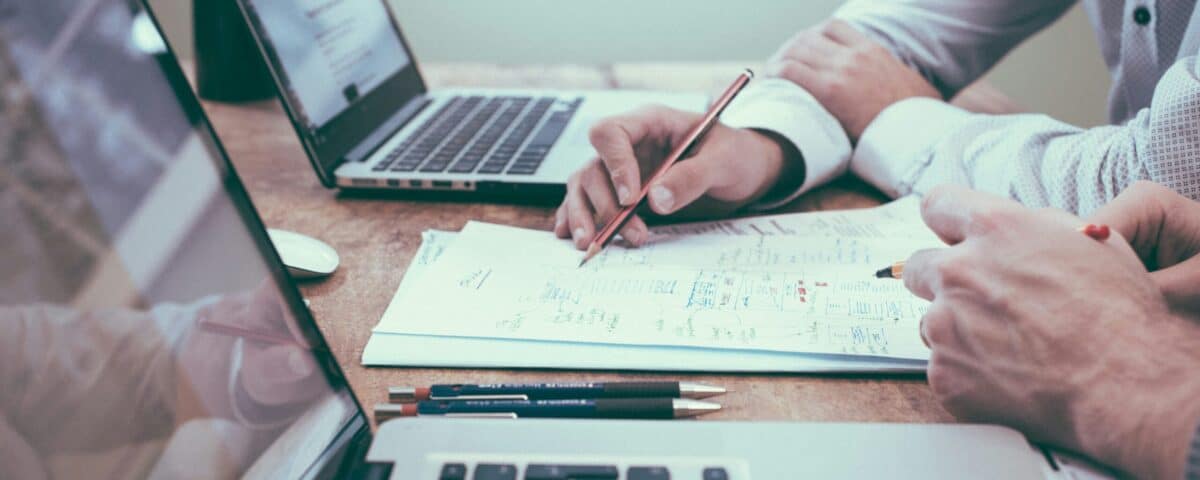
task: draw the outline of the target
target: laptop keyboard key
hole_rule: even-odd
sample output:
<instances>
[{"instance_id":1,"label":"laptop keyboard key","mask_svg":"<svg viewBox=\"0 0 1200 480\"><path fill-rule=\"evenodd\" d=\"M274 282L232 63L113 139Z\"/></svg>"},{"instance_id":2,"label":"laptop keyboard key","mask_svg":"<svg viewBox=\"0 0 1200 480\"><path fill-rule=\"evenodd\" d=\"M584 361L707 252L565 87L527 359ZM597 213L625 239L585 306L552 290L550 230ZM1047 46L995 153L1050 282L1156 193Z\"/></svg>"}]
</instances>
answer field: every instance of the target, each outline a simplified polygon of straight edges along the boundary
<instances>
[{"instance_id":1,"label":"laptop keyboard key","mask_svg":"<svg viewBox=\"0 0 1200 480\"><path fill-rule=\"evenodd\" d=\"M670 475L669 471L666 467L658 466L636 466L628 469L626 473L626 480L670 480Z\"/></svg>"},{"instance_id":2,"label":"laptop keyboard key","mask_svg":"<svg viewBox=\"0 0 1200 480\"><path fill-rule=\"evenodd\" d=\"M553 465L531 464L526 467L524 479L529 480L616 480L619 476L619 472L616 466L602 465Z\"/></svg>"},{"instance_id":3,"label":"laptop keyboard key","mask_svg":"<svg viewBox=\"0 0 1200 480\"><path fill-rule=\"evenodd\" d=\"M723 467L708 467L703 470L702 477L703 480L729 480L728 472Z\"/></svg>"},{"instance_id":4,"label":"laptop keyboard key","mask_svg":"<svg viewBox=\"0 0 1200 480\"><path fill-rule=\"evenodd\" d=\"M516 480L517 476L517 468L513 465L489 464L477 464L473 476L473 480Z\"/></svg>"},{"instance_id":5,"label":"laptop keyboard key","mask_svg":"<svg viewBox=\"0 0 1200 480\"><path fill-rule=\"evenodd\" d=\"M443 465L442 469L438 478L438 480L466 480L466 466L461 463L448 463Z\"/></svg>"}]
</instances>

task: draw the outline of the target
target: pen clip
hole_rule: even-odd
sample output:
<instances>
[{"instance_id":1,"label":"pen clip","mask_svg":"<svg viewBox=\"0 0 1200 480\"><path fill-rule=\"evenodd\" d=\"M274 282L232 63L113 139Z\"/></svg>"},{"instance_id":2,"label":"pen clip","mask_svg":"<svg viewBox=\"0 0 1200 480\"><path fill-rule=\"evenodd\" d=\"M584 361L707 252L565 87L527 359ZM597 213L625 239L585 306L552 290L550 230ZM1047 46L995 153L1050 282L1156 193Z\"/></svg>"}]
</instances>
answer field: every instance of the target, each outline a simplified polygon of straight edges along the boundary
<instances>
[{"instance_id":1,"label":"pen clip","mask_svg":"<svg viewBox=\"0 0 1200 480\"><path fill-rule=\"evenodd\" d=\"M440 416L446 417L467 418L492 418L513 419L517 419L518 417L517 413L509 412L504 413L499 412L495 413L447 413Z\"/></svg>"},{"instance_id":2,"label":"pen clip","mask_svg":"<svg viewBox=\"0 0 1200 480\"><path fill-rule=\"evenodd\" d=\"M494 395L468 395L446 396L430 396L430 400L446 401L463 400L516 400L525 401L529 400L528 396L524 394L498 394Z\"/></svg>"}]
</instances>

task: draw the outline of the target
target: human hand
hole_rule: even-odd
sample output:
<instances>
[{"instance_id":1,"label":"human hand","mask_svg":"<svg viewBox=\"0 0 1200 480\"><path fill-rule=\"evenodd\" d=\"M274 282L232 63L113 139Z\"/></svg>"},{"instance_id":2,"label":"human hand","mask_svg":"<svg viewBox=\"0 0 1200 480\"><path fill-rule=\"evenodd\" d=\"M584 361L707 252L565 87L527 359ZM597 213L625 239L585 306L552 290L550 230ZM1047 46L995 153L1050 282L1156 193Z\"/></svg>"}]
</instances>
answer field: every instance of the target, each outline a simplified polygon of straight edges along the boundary
<instances>
[{"instance_id":1,"label":"human hand","mask_svg":"<svg viewBox=\"0 0 1200 480\"><path fill-rule=\"evenodd\" d=\"M1013 425L1031 438L1078 451L1142 478L1179 478L1200 411L1200 377L1194 373L1200 362L1200 325L1173 315L1140 261L1118 232L1102 243L1075 231L1084 222L1056 210L1026 210L1013 201L956 187L938 187L925 198L921 208L924 220L951 248L919 251L905 263L904 283L914 294L933 302L921 323L922 336L932 348L927 374L931 389L946 409L960 419Z\"/></svg>"},{"instance_id":2,"label":"human hand","mask_svg":"<svg viewBox=\"0 0 1200 480\"><path fill-rule=\"evenodd\" d=\"M554 231L559 238L572 238L578 248L586 248L595 233L597 224L603 224L615 217L622 207L634 202L643 185L643 179L662 163L671 150L702 117L698 114L661 107L647 107L632 113L603 120L591 129L590 140L599 155L570 177L564 202L557 210ZM682 214L714 215L731 211L753 201L769 191L780 179L797 174L790 169L799 167L800 162L784 156L800 154L794 148L763 133L747 129L734 129L718 123L707 134L692 156L674 165L650 188L648 204L651 210L659 215ZM632 245L642 245L648 238L649 232L643 220L635 216L620 231L624 239Z\"/></svg>"},{"instance_id":3,"label":"human hand","mask_svg":"<svg viewBox=\"0 0 1200 480\"><path fill-rule=\"evenodd\" d=\"M834 19L800 32L783 45L769 61L766 70L767 75L786 79L806 89L835 117L839 120L852 142L856 142L870 123L888 106L910 97L926 97L942 99L941 94L920 75L897 59L886 49L843 21Z\"/></svg>"},{"instance_id":4,"label":"human hand","mask_svg":"<svg viewBox=\"0 0 1200 480\"><path fill-rule=\"evenodd\" d=\"M238 412L252 421L256 410L269 415L279 414L266 407L286 405L304 405L324 391L324 378L310 353L304 339L273 282L265 281L252 291L229 295L199 309L196 315L197 328L187 339L179 358L183 373L189 377L191 395L199 400L192 416L236 417ZM245 336L241 350L233 348L240 337L238 330L252 332L254 336ZM229 387L231 374L236 375L237 390L232 393ZM237 371L231 370L240 354ZM227 331L222 327L231 327L237 330ZM238 399L250 400L252 405Z\"/></svg>"},{"instance_id":5,"label":"human hand","mask_svg":"<svg viewBox=\"0 0 1200 480\"><path fill-rule=\"evenodd\" d=\"M1095 212L1089 221L1099 224L1106 224L1126 237L1146 267L1173 310L1191 315L1195 318L1200 317L1200 204L1153 182L1142 181L1130 186L1106 206Z\"/></svg>"}]
</instances>

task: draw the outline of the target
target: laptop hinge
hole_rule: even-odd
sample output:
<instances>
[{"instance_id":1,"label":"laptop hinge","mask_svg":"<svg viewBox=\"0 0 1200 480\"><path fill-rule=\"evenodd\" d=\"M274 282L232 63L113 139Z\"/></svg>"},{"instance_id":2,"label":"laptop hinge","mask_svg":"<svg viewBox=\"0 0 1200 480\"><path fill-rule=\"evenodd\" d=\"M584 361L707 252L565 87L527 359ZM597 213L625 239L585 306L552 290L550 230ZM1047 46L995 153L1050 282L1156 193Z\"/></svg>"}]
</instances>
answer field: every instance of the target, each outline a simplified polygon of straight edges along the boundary
<instances>
[{"instance_id":1,"label":"laptop hinge","mask_svg":"<svg viewBox=\"0 0 1200 480\"><path fill-rule=\"evenodd\" d=\"M431 103L431 99L423 95L411 100L368 135L356 146L345 155L343 162L359 162L364 161L368 158L389 138L401 129Z\"/></svg>"}]
</instances>

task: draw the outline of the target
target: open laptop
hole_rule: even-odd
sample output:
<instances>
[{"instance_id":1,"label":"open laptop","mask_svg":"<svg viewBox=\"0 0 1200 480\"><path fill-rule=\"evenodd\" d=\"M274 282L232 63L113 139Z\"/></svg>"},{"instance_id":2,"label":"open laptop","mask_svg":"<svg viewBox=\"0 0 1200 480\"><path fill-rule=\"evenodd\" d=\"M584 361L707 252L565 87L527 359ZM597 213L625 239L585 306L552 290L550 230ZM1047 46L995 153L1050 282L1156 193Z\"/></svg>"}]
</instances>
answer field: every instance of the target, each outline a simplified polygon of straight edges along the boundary
<instances>
[{"instance_id":1,"label":"open laptop","mask_svg":"<svg viewBox=\"0 0 1200 480\"><path fill-rule=\"evenodd\" d=\"M1066 478L1012 429L983 425L815 424L682 421L408 419L388 421L375 432L272 245L262 223L144 4L123 0L0 2L0 222L0 269L0 460L0 478L147 478L594 479L952 478Z\"/></svg>"},{"instance_id":2,"label":"open laptop","mask_svg":"<svg viewBox=\"0 0 1200 480\"><path fill-rule=\"evenodd\" d=\"M435 190L530 198L562 196L568 176L596 155L588 140L588 129L597 119L634 109L643 104L658 103L686 110L701 111L707 99L701 94L610 90L578 91L459 88L430 91L385 0L344 0L333 2L298 0L238 0L276 83L281 100L323 185L350 189Z\"/></svg>"}]
</instances>

